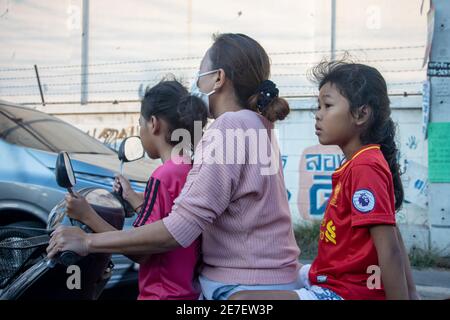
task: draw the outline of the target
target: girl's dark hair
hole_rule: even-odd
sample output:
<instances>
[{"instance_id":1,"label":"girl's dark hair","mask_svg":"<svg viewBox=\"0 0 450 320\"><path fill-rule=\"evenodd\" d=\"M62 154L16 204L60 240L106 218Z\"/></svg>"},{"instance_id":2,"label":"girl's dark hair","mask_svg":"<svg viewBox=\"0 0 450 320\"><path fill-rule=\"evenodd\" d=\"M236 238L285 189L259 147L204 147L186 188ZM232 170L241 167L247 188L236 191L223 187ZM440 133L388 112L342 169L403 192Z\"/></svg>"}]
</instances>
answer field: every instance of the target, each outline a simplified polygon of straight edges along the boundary
<instances>
[{"instance_id":1,"label":"girl's dark hair","mask_svg":"<svg viewBox=\"0 0 450 320\"><path fill-rule=\"evenodd\" d=\"M264 80L268 80L270 73L270 61L268 55L260 44L253 39L243 34L228 34L213 35L214 42L209 52L209 56L211 60L213 69L223 69L226 75L232 82L239 104L243 107L258 112L257 103L259 94L258 89ZM279 120L283 120L290 112L289 105L285 99L278 97L274 97L271 102L260 111L262 115L272 122Z\"/></svg>"},{"instance_id":2,"label":"girl's dark hair","mask_svg":"<svg viewBox=\"0 0 450 320\"><path fill-rule=\"evenodd\" d=\"M349 102L350 110L355 117L360 107L365 105L371 108L370 118L364 131L361 135L361 142L364 144L380 144L382 152L389 166L393 177L395 201L395 210L400 209L404 198L404 192L400 176L400 170L398 160L398 151L395 140L396 126L391 117L390 101L388 96L387 87L385 80L378 70L372 67L366 65L341 61L327 62L325 60L312 69L312 77L319 85L319 89L327 83L333 84Z\"/></svg>"},{"instance_id":3,"label":"girl's dark hair","mask_svg":"<svg viewBox=\"0 0 450 320\"><path fill-rule=\"evenodd\" d=\"M201 121L202 128L207 124L207 110L205 105L199 98L189 95L188 91L181 83L176 80L163 80L155 86L147 89L141 103L141 114L145 120L149 121L152 116L165 120L169 126L169 130L166 136L166 141L172 145L176 145L179 141L172 141L171 137L174 130L179 129L186 129L190 133L191 141L191 150L193 151L198 141L195 141L194 138L201 138L194 135L194 121Z\"/></svg>"}]
</instances>

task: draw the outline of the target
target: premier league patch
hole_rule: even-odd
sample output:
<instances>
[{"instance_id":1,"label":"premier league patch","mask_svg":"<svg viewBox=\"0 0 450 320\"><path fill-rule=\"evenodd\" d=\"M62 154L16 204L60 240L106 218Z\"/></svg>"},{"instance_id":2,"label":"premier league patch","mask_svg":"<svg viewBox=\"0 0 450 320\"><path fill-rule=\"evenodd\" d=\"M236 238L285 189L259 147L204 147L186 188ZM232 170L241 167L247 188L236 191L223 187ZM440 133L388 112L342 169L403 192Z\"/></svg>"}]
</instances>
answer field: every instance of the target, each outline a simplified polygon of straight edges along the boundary
<instances>
[{"instance_id":1,"label":"premier league patch","mask_svg":"<svg viewBox=\"0 0 450 320\"><path fill-rule=\"evenodd\" d=\"M364 189L360 189L355 192L352 199L353 205L357 210L363 213L367 213L374 209L375 203L375 198L373 194L373 193L368 190Z\"/></svg>"}]
</instances>

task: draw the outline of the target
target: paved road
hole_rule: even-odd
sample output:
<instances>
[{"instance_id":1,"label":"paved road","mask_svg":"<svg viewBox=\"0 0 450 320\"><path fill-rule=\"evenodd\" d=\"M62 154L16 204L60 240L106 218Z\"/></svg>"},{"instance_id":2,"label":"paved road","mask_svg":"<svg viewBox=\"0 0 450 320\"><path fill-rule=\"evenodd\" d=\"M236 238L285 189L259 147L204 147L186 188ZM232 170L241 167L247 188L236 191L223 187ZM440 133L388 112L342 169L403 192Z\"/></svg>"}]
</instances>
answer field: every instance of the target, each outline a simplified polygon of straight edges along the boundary
<instances>
[{"instance_id":1,"label":"paved road","mask_svg":"<svg viewBox=\"0 0 450 320\"><path fill-rule=\"evenodd\" d=\"M423 299L450 299L450 270L430 269L419 270L415 269L413 272L413 276L418 291L420 295Z\"/></svg>"}]
</instances>

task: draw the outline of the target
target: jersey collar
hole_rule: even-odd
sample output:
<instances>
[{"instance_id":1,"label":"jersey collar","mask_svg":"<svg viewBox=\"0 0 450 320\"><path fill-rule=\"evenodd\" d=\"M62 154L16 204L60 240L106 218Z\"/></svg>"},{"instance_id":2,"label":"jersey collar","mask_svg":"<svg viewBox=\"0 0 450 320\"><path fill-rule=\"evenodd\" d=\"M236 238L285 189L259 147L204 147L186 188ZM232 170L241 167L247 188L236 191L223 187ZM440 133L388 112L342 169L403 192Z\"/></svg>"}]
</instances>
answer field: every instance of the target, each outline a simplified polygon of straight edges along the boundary
<instances>
[{"instance_id":1,"label":"jersey collar","mask_svg":"<svg viewBox=\"0 0 450 320\"><path fill-rule=\"evenodd\" d=\"M341 166L339 168L335 170L333 174L338 174L342 172L351 162L353 160L363 153L369 150L376 149L380 150L380 145L376 144L369 144L371 145L366 145L364 146L355 153L350 160L346 162Z\"/></svg>"}]
</instances>

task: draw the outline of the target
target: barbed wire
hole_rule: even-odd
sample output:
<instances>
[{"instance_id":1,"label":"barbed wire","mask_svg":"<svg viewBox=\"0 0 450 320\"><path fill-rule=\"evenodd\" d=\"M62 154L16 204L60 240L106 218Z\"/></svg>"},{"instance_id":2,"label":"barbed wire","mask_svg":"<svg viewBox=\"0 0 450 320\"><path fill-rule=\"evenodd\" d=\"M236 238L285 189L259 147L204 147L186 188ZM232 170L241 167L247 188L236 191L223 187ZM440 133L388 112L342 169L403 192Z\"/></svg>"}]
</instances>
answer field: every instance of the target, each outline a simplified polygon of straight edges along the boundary
<instances>
[{"instance_id":1,"label":"barbed wire","mask_svg":"<svg viewBox=\"0 0 450 320\"><path fill-rule=\"evenodd\" d=\"M363 59L359 60L355 60L355 62L373 63L382 62L391 62L412 61L422 61L424 57L419 57L415 58L393 58L379 59L367 60ZM273 63L272 66L282 66L301 65L307 65L311 64L314 65L319 63L321 61L310 61L306 62L291 62L277 63Z\"/></svg>"},{"instance_id":2,"label":"barbed wire","mask_svg":"<svg viewBox=\"0 0 450 320\"><path fill-rule=\"evenodd\" d=\"M137 60L116 61L100 63L87 64L88 67L108 66L113 65L134 64L145 63L166 62L170 62L192 60L200 60L202 56L186 56L184 57L160 58L153 59ZM425 48L425 45L413 45L409 46L398 46L380 47L358 48L339 49L334 51L337 52L369 51L385 51L400 50ZM327 53L331 53L332 50L326 49L324 50L298 51L285 51L269 53L269 56L276 55L301 55L306 54ZM82 64L75 64L73 65L40 66L39 69L58 69L79 68L87 66ZM27 71L32 71L34 67L20 67L16 68L0 68L0 72Z\"/></svg>"},{"instance_id":3,"label":"barbed wire","mask_svg":"<svg viewBox=\"0 0 450 320\"><path fill-rule=\"evenodd\" d=\"M178 67L174 68L160 68L146 69L117 71L101 72L93 72L83 73L69 74L47 75L40 74L40 79L51 78L60 78L79 77L87 75L111 75L116 74L133 73L156 72L173 71L193 69L197 67ZM23 80L36 79L36 76L29 76L25 77L18 77L0 78L1 81L10 80Z\"/></svg>"},{"instance_id":4,"label":"barbed wire","mask_svg":"<svg viewBox=\"0 0 450 320\"><path fill-rule=\"evenodd\" d=\"M424 83L421 81L415 81L413 82L403 82L387 83L388 88L389 87L391 86L412 85L416 85ZM317 86L307 85L280 85L279 88L307 88L318 89L318 87Z\"/></svg>"},{"instance_id":5,"label":"barbed wire","mask_svg":"<svg viewBox=\"0 0 450 320\"><path fill-rule=\"evenodd\" d=\"M138 94L138 89L122 89L120 90L97 90L85 91L52 93L46 93L45 96L64 96L84 94L92 94L115 93L133 93ZM312 89L308 92L295 92L295 94L302 95L311 95L311 91L318 91L317 87L307 86L285 85L287 86L280 86L280 88L301 88ZM422 94L419 91L415 92L410 92L403 90L398 90L394 92L394 91L389 92L389 95L395 94L396 95L413 95ZM21 93L7 94L3 94L4 97L29 96L39 96L39 92L34 93ZM291 92L284 92L282 91L280 96L285 96L293 93Z\"/></svg>"},{"instance_id":6,"label":"barbed wire","mask_svg":"<svg viewBox=\"0 0 450 320\"><path fill-rule=\"evenodd\" d=\"M401 73L420 72L424 72L427 70L421 69L401 69L397 70L378 70L382 73ZM307 76L309 74L305 73L277 73L272 75L272 76L281 77L281 76L286 77L303 76Z\"/></svg>"},{"instance_id":7,"label":"barbed wire","mask_svg":"<svg viewBox=\"0 0 450 320\"><path fill-rule=\"evenodd\" d=\"M160 80L149 79L145 79L147 80L118 80L98 81L88 82L88 85L106 84L123 83L150 83L148 84L160 82L158 81ZM48 87L70 86L79 86L83 83L79 82L76 82L72 83L54 83L48 84L44 83L43 86ZM35 88L38 86L35 84L33 85L28 85L6 86L1 86L0 89L4 89L9 88L7 89L16 88Z\"/></svg>"},{"instance_id":8,"label":"barbed wire","mask_svg":"<svg viewBox=\"0 0 450 320\"><path fill-rule=\"evenodd\" d=\"M150 69L139 70L121 71L100 72L88 73L75 74L63 75L41 75L40 78L42 80L50 78L52 79L59 78L63 78L80 77L86 75L102 75L125 74L133 73L156 72L163 72L179 70L194 69L191 67L182 67L178 68L172 68ZM417 72L421 72L426 70L424 69L400 69L396 70L380 70L381 73L388 73ZM36 79L35 75L28 77L18 77L0 78L0 81L25 80L29 80ZM296 76L307 76L307 73L276 73L271 76L285 76L289 77ZM193 77L189 77L188 79L193 79Z\"/></svg>"},{"instance_id":9,"label":"barbed wire","mask_svg":"<svg viewBox=\"0 0 450 320\"><path fill-rule=\"evenodd\" d=\"M165 72L191 70L197 69L197 66L188 66L184 67L163 67L129 70L107 71L81 73L59 74L52 74L46 75L41 73L40 78L43 83L44 88L51 88L69 86L81 86L82 82L56 82L44 83L48 79L59 79L72 78L84 76L96 76L156 72ZM200 59L202 57L182 57L139 60L134 60L110 62L90 64L87 66L96 67L115 65L122 65L146 63L180 61L184 61ZM159 81L155 79L136 79L122 80L115 80L88 81L87 85L105 85L135 83L151 85ZM124 93L131 92L138 93L137 89L128 90L89 90L85 92L55 92L52 90L49 92L45 92L45 96L78 95L84 93L92 94L107 93ZM397 46L385 47L357 48L336 50L336 52L368 51L404 50L408 49L423 48L426 46L420 45L414 46ZM422 61L422 57L394 57L390 58L381 58L357 60L357 62L372 63L416 61ZM274 52L269 55L290 55L299 54L328 53L332 51L328 50L313 50L311 51L292 51ZM272 66L290 66L314 64L320 63L318 61L292 61L272 63ZM425 69L388 69L379 71L382 73L402 73L425 72ZM45 70L77 68L84 66L80 64L78 65L42 66L38 70ZM37 88L37 84L27 84L23 85L14 85L0 86L0 90L7 89L16 89ZM34 73L33 76L22 76L6 77L0 78L0 81L36 80ZM272 77L304 77L309 74L305 73L274 73ZM395 86L409 86L422 84L422 81L410 81L406 82L388 83L388 87ZM0 69L0 72L14 72L34 71L34 67L27 67L25 68L6 68ZM37 89L35 93L25 92L8 94L2 93L3 96L38 96ZM316 86L300 85L279 85L280 88L295 88L316 89ZM190 80L194 77L188 77L182 80Z\"/></svg>"},{"instance_id":10,"label":"barbed wire","mask_svg":"<svg viewBox=\"0 0 450 320\"><path fill-rule=\"evenodd\" d=\"M159 80L149 79L145 79L143 80L113 80L93 82L89 82L88 85L108 84L131 83L140 83L149 85L154 84L159 82ZM44 84L44 87L48 87L71 86L81 86L80 82L75 83L62 83ZM387 83L388 86L412 85L416 85L424 83L421 81L416 81L412 82L407 82ZM37 88L36 84L32 85L26 85L8 86L4 86L0 87L0 89L7 89L30 88ZM279 88L316 88L316 86L310 85L278 85Z\"/></svg>"},{"instance_id":11,"label":"barbed wire","mask_svg":"<svg viewBox=\"0 0 450 320\"><path fill-rule=\"evenodd\" d=\"M87 75L102 75L119 73L126 72L132 73L137 72L165 71L189 70L199 68L196 66L191 66L189 67L177 67L146 69L142 70L124 71L106 72L96 73L95 72L70 74L57 75L45 76L46 77L65 77ZM365 59L357 60L355 61L368 63L385 62L391 62L414 61L419 61L423 60L423 57L411 58L405 57L407 58L396 58L374 59ZM271 66L280 66L303 65L316 64L321 61L307 61L305 62L290 62L272 63ZM34 77L12 77L8 78L0 78L0 80L25 79L36 78ZM34 68L21 68L16 71L34 71ZM38 69L51 69L49 68L41 67Z\"/></svg>"},{"instance_id":12,"label":"barbed wire","mask_svg":"<svg viewBox=\"0 0 450 320\"><path fill-rule=\"evenodd\" d=\"M135 89L133 90L129 89L131 90L110 90L90 91L73 92L63 93L46 93L45 96L53 96L72 95L86 94L101 93L118 93L133 92L137 94L138 92L139 91ZM40 94L38 93L25 93L23 94L17 94L10 95L8 94L3 96L11 97L14 96L37 96Z\"/></svg>"},{"instance_id":13,"label":"barbed wire","mask_svg":"<svg viewBox=\"0 0 450 320\"><path fill-rule=\"evenodd\" d=\"M309 98L316 99L318 94L313 94L310 92L284 92L281 97L289 99L290 98ZM388 92L388 96L406 97L411 96L422 96L422 92L418 91L404 91L392 92ZM139 99L117 99L111 98L107 100L102 100L88 101L88 103L94 103L130 102L139 102ZM46 104L79 104L79 101L48 101L47 99ZM131 92L135 92L135 90L109 90L107 91L98 91L101 93L116 93ZM50 96L54 97L71 95L69 94L53 94ZM41 104L41 102L22 102L22 104ZM27 94L24 96L39 96L39 94ZM19 95L8 95L8 97L17 96ZM79 93L75 94L78 95Z\"/></svg>"},{"instance_id":14,"label":"barbed wire","mask_svg":"<svg viewBox=\"0 0 450 320\"><path fill-rule=\"evenodd\" d=\"M375 51L396 50L401 50L410 49L425 48L425 46L423 45L415 45L413 46L401 46L381 47L361 48L343 49L339 49L334 51L337 52L342 52L363 51ZM301 51L279 52L273 52L269 55L295 55L306 54L327 53L331 53L331 50L313 50L309 51Z\"/></svg>"}]
</instances>

